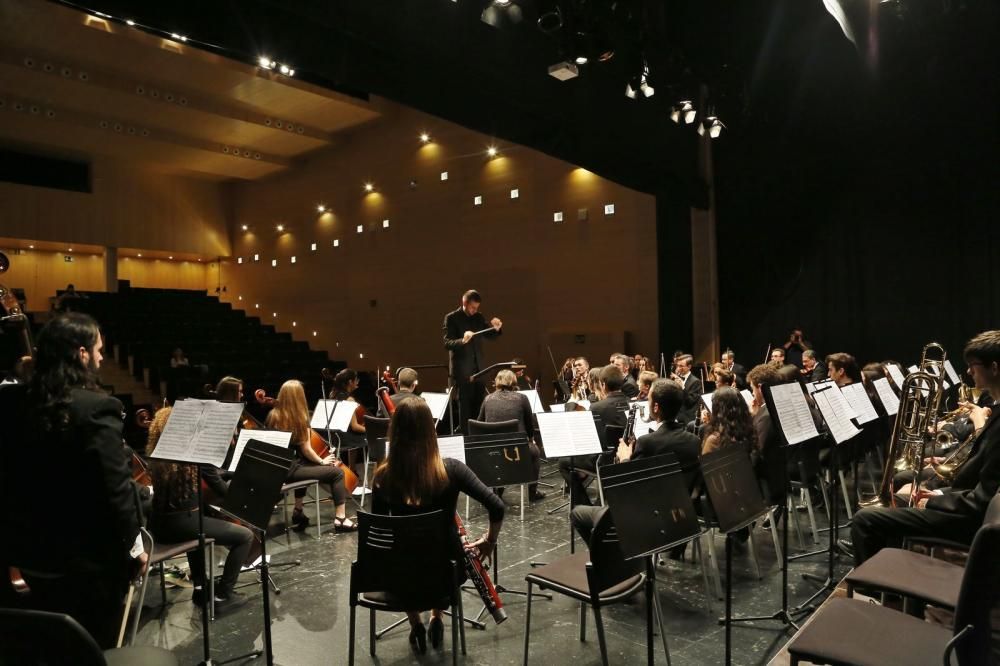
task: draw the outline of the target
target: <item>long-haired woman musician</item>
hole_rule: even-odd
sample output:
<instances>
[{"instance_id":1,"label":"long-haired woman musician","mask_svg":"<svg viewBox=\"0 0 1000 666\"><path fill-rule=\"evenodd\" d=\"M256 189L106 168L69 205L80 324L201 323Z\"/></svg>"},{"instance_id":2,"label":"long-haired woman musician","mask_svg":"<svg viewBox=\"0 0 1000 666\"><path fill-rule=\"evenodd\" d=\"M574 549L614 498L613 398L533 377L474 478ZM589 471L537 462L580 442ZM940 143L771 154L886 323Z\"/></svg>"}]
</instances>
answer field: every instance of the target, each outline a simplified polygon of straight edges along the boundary
<instances>
[{"instance_id":1,"label":"long-haired woman musician","mask_svg":"<svg viewBox=\"0 0 1000 666\"><path fill-rule=\"evenodd\" d=\"M703 430L702 455L733 446L745 446L749 452L756 440L752 417L743 396L733 388L725 386L716 390L713 395L711 416Z\"/></svg>"},{"instance_id":2,"label":"long-haired woman musician","mask_svg":"<svg viewBox=\"0 0 1000 666\"><path fill-rule=\"evenodd\" d=\"M482 483L464 463L450 458L442 459L439 452L434 422L429 408L423 400L406 400L397 406L389 426L388 439L391 443L388 458L376 469L373 480L373 511L378 514L407 515L442 510L442 519L449 523L454 542L453 548L458 559L462 558L463 547L454 522L458 496L462 492L482 503L489 513L489 529L486 535L468 546L478 548L482 557L489 557L496 543L504 515L504 505L501 499ZM426 632L419 609L407 612L411 625L410 642L415 652L421 653L426 650ZM440 647L443 636L442 609L433 609L429 629L432 646ZM459 569L460 578L465 581L464 569Z\"/></svg>"},{"instance_id":3,"label":"long-haired woman musician","mask_svg":"<svg viewBox=\"0 0 1000 666\"><path fill-rule=\"evenodd\" d=\"M315 452L310 445L311 438L310 419L303 386L298 380L289 380L282 385L272 410L267 417L267 426L273 429L291 432L291 447L297 455L287 477L288 481L315 479L326 485L330 490L335 506L335 527L337 531L353 531L357 529L356 522L346 516L346 503L348 495L344 482L344 472L336 463L336 456L332 453L324 458ZM309 525L303 510L305 491L301 493L295 492L295 504L292 520L298 526Z\"/></svg>"}]
</instances>

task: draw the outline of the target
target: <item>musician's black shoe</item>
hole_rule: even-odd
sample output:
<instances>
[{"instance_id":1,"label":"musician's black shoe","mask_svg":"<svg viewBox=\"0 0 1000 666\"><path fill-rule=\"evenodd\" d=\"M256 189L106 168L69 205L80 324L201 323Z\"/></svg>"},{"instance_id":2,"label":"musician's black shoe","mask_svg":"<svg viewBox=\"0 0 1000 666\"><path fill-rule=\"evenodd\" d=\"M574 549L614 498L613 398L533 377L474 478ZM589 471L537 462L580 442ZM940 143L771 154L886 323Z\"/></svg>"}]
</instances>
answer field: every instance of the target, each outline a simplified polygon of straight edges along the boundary
<instances>
[{"instance_id":1,"label":"musician's black shoe","mask_svg":"<svg viewBox=\"0 0 1000 666\"><path fill-rule=\"evenodd\" d=\"M293 524L293 530L298 531L302 531L306 529L310 523L308 516L306 516L303 509L294 509L291 517L291 521Z\"/></svg>"},{"instance_id":2,"label":"musician's black shoe","mask_svg":"<svg viewBox=\"0 0 1000 666\"><path fill-rule=\"evenodd\" d=\"M423 624L411 625L409 640L411 647L416 654L425 654L427 649L426 634L426 630Z\"/></svg>"},{"instance_id":3,"label":"musician's black shoe","mask_svg":"<svg viewBox=\"0 0 1000 666\"><path fill-rule=\"evenodd\" d=\"M217 616L223 615L233 611L245 605L248 600L245 594L233 590L216 594L215 611Z\"/></svg>"},{"instance_id":4,"label":"musician's black shoe","mask_svg":"<svg viewBox=\"0 0 1000 666\"><path fill-rule=\"evenodd\" d=\"M443 642L444 628L442 620L439 618L432 617L428 626L428 631L432 647L436 649L441 648Z\"/></svg>"},{"instance_id":5,"label":"musician's black shoe","mask_svg":"<svg viewBox=\"0 0 1000 666\"><path fill-rule=\"evenodd\" d=\"M529 499L531 502L544 500L547 496L547 494L543 492L537 490L529 495Z\"/></svg>"},{"instance_id":6,"label":"musician's black shoe","mask_svg":"<svg viewBox=\"0 0 1000 666\"><path fill-rule=\"evenodd\" d=\"M839 539L837 542L837 548L842 552L851 558L855 558L855 550L853 542L849 540L845 539Z\"/></svg>"}]
</instances>

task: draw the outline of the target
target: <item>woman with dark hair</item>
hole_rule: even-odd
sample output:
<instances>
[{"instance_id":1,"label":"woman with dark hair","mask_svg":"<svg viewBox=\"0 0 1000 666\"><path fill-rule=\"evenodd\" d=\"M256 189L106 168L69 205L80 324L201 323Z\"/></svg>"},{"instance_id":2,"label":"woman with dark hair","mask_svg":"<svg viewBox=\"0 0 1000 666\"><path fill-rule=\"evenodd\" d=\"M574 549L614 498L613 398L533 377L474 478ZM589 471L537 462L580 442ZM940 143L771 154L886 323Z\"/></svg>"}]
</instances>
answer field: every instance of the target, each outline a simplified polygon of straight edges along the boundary
<instances>
[{"instance_id":1,"label":"woman with dark hair","mask_svg":"<svg viewBox=\"0 0 1000 666\"><path fill-rule=\"evenodd\" d=\"M336 531L356 531L356 522L346 516L346 503L348 495L344 482L344 473L333 453L321 458L310 446L312 436L309 413L302 384L296 380L289 380L282 385L272 410L268 415L266 422L268 428L292 433L290 446L296 454L296 459L288 473L287 481L315 479L326 485L331 493L335 507L335 518L334 523ZM303 529L310 523L304 512L305 488L295 491L292 520L297 529Z\"/></svg>"},{"instance_id":2,"label":"woman with dark hair","mask_svg":"<svg viewBox=\"0 0 1000 666\"><path fill-rule=\"evenodd\" d=\"M364 420L356 411L346 432L338 432L342 447L347 449L347 464L358 472L362 472L359 476L363 476L363 470L359 466L363 464L363 460L359 454L362 448L367 444ZM353 396L359 385L359 374L353 369L345 368L335 375L330 397L334 400L357 402Z\"/></svg>"},{"instance_id":3,"label":"woman with dark hair","mask_svg":"<svg viewBox=\"0 0 1000 666\"><path fill-rule=\"evenodd\" d=\"M243 389L244 385L242 380L232 376L224 376L217 384L215 390L215 399L222 402L243 402L244 398Z\"/></svg>"},{"instance_id":4,"label":"woman with dark hair","mask_svg":"<svg viewBox=\"0 0 1000 666\"><path fill-rule=\"evenodd\" d=\"M478 549L480 557L489 557L494 550L504 515L504 505L501 499L482 483L464 463L450 458L441 460L434 423L429 407L423 400L406 400L398 405L389 426L388 439L391 443L387 459L376 469L373 479L373 513L392 515L410 515L441 510L453 540L453 550L459 562L463 556L463 547L454 520L459 493L463 492L483 504L489 514L489 530L484 536L465 547ZM410 643L416 653L425 653L428 629L433 647L441 647L443 636L442 609L433 609L429 629L424 627L420 608L407 612L411 626ZM465 580L464 568L458 568L461 581Z\"/></svg>"},{"instance_id":5,"label":"woman with dark hair","mask_svg":"<svg viewBox=\"0 0 1000 666\"><path fill-rule=\"evenodd\" d=\"M752 418L743 396L733 388L723 386L713 393L711 417L703 429L703 436L701 454L705 455L715 451L733 446L740 446L749 452L753 449L756 439Z\"/></svg>"},{"instance_id":6,"label":"woman with dark hair","mask_svg":"<svg viewBox=\"0 0 1000 666\"><path fill-rule=\"evenodd\" d=\"M199 511L205 509L198 504L199 473L195 466L155 460L150 461L148 469L153 482L153 511L150 521L150 530L159 543L178 543L199 538ZM239 574L251 549L253 534L246 527L205 515L203 521L205 537L214 539L215 543L229 549L220 584L215 587L216 612L222 614L246 604L246 596L234 590ZM202 602L205 582L205 555L197 550L187 554L194 590L192 601L199 606ZM154 451L172 410L169 406L157 411L149 429L147 451ZM218 470L210 465L201 465L216 473L202 475L216 497L223 498L229 487L218 475Z\"/></svg>"},{"instance_id":7,"label":"woman with dark hair","mask_svg":"<svg viewBox=\"0 0 1000 666\"><path fill-rule=\"evenodd\" d=\"M97 323L86 314L68 313L54 317L38 334L35 372L28 388L6 387L0 391L0 417L5 425L0 448L0 529L5 536L0 545L0 563L19 568L30 589L30 603L33 608L69 614L85 628L103 649L113 647L129 578L144 569L148 559L140 540L141 509L123 445L123 404L101 391L97 375L102 359L103 342ZM33 473L44 451L44 459L57 463L46 467L44 480L59 492L38 492L39 477Z\"/></svg>"}]
</instances>

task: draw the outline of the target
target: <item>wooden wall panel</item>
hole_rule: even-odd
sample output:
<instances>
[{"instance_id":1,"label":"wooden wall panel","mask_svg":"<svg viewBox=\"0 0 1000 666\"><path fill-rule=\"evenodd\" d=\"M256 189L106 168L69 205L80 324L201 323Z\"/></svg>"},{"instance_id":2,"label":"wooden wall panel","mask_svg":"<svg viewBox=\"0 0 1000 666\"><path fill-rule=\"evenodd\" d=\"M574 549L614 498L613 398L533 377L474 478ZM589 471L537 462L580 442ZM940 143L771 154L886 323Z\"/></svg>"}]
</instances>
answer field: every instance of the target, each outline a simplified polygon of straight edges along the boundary
<instances>
[{"instance_id":1,"label":"wooden wall panel","mask_svg":"<svg viewBox=\"0 0 1000 666\"><path fill-rule=\"evenodd\" d=\"M293 172L252 184L237 184L233 191L233 261L223 263L222 276L230 301L356 365L369 369L379 365L445 363L448 357L442 347L441 326L444 314L457 306L462 290L473 287L483 292L485 313L503 318L506 334L488 345L488 358L496 362L523 355L535 373L542 363L546 379L553 375L545 347L548 339L574 340L576 335L626 340L630 350L657 355L657 312L654 199L532 150L499 142L500 156L491 160L484 154L490 138L413 111L402 110L349 136L336 150L318 154ZM565 344L552 350L557 359L580 351L577 345ZM434 142L422 147L417 138L422 129L430 133ZM376 185L373 194L362 191L366 180ZM614 203L615 214L605 216L604 205ZM577 221L577 209L586 209L587 220ZM556 211L563 212L563 223L552 221ZM315 209L320 202L329 208L323 215ZM473 206L476 195L484 197L482 206Z\"/></svg>"},{"instance_id":2,"label":"wooden wall panel","mask_svg":"<svg viewBox=\"0 0 1000 666\"><path fill-rule=\"evenodd\" d=\"M50 297L55 296L56 290L63 289L70 283L74 284L79 291L104 291L104 270L103 255L99 254L25 250L15 255L11 250L4 250L9 256L11 263L10 270L0 276L0 282L11 288L21 288L25 290L28 311L44 311L50 308ZM64 256L72 256L73 262L66 262Z\"/></svg>"}]
</instances>

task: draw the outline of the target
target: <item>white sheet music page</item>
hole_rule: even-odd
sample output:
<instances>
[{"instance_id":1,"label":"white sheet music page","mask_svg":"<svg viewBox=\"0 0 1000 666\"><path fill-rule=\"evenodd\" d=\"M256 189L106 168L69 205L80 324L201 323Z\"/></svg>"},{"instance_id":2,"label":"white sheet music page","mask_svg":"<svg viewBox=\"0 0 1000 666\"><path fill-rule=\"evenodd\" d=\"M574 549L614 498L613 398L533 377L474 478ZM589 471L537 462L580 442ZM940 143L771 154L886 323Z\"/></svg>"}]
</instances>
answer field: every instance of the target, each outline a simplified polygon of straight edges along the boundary
<instances>
[{"instance_id":1,"label":"white sheet music page","mask_svg":"<svg viewBox=\"0 0 1000 666\"><path fill-rule=\"evenodd\" d=\"M437 442L441 458L451 458L466 463L465 452L465 447L464 436L452 436L450 437L439 437Z\"/></svg>"},{"instance_id":2,"label":"white sheet music page","mask_svg":"<svg viewBox=\"0 0 1000 666\"><path fill-rule=\"evenodd\" d=\"M752 407L754 399L753 393L747 389L740 390L740 392L747 404L748 409Z\"/></svg>"},{"instance_id":3,"label":"white sheet music page","mask_svg":"<svg viewBox=\"0 0 1000 666\"><path fill-rule=\"evenodd\" d=\"M961 380L950 360L945 360L944 363L945 369L948 376L953 384L959 384Z\"/></svg>"},{"instance_id":4,"label":"white sheet music page","mask_svg":"<svg viewBox=\"0 0 1000 666\"><path fill-rule=\"evenodd\" d=\"M537 415L539 429L547 456L552 457L565 457L577 455L597 454L601 452L601 447L592 413L583 411L556 413L543 413Z\"/></svg>"},{"instance_id":5,"label":"white sheet music page","mask_svg":"<svg viewBox=\"0 0 1000 666\"><path fill-rule=\"evenodd\" d=\"M837 411L848 419L857 419L858 415L840 388L831 380L824 391L830 393L828 399Z\"/></svg>"},{"instance_id":6,"label":"white sheet music page","mask_svg":"<svg viewBox=\"0 0 1000 666\"><path fill-rule=\"evenodd\" d=\"M533 389L531 390L520 390L517 392L528 398L531 408L533 414L542 413L546 411L542 404L541 399L537 391Z\"/></svg>"},{"instance_id":7,"label":"white sheet music page","mask_svg":"<svg viewBox=\"0 0 1000 666\"><path fill-rule=\"evenodd\" d=\"M798 382L789 383L771 387L771 393L777 414L777 419L788 443L795 444L819 436L817 431L804 394Z\"/></svg>"},{"instance_id":8,"label":"white sheet music page","mask_svg":"<svg viewBox=\"0 0 1000 666\"><path fill-rule=\"evenodd\" d=\"M425 392L420 393L420 397L424 399L430 409L434 419L440 421L447 410L450 398L450 391L445 393L433 392Z\"/></svg>"},{"instance_id":9,"label":"white sheet music page","mask_svg":"<svg viewBox=\"0 0 1000 666\"><path fill-rule=\"evenodd\" d=\"M825 387L834 381L830 379L824 379L814 382L809 382L806 386L809 394L811 395L820 389Z\"/></svg>"},{"instance_id":10,"label":"white sheet music page","mask_svg":"<svg viewBox=\"0 0 1000 666\"><path fill-rule=\"evenodd\" d=\"M161 437L151 457L183 462L212 464L217 467L223 465L234 432L243 412L243 403L232 403L209 400L189 400L176 401Z\"/></svg>"},{"instance_id":11,"label":"white sheet music page","mask_svg":"<svg viewBox=\"0 0 1000 666\"><path fill-rule=\"evenodd\" d=\"M838 395L834 389L830 388L812 394L826 422L835 441L839 444L850 439L861 432L853 423L847 415L837 408L831 398Z\"/></svg>"},{"instance_id":12,"label":"white sheet music page","mask_svg":"<svg viewBox=\"0 0 1000 666\"><path fill-rule=\"evenodd\" d=\"M244 429L240 431L233 457L228 471L235 471L244 451L246 446L250 439L261 441L283 449L287 449L290 443L292 433L283 431L251 429Z\"/></svg>"},{"instance_id":13,"label":"white sheet music page","mask_svg":"<svg viewBox=\"0 0 1000 666\"><path fill-rule=\"evenodd\" d=\"M899 366L893 363L885 365L890 376L898 389L901 390L905 379L905 377Z\"/></svg>"},{"instance_id":14,"label":"white sheet music page","mask_svg":"<svg viewBox=\"0 0 1000 666\"><path fill-rule=\"evenodd\" d=\"M888 415L892 416L898 413L899 400L889 384L889 380L883 377L875 380L874 383L877 393Z\"/></svg>"},{"instance_id":15,"label":"white sheet music page","mask_svg":"<svg viewBox=\"0 0 1000 666\"><path fill-rule=\"evenodd\" d=\"M859 424L864 424L878 419L878 415L862 383L855 383L842 387L841 391L856 414L856 418Z\"/></svg>"},{"instance_id":16,"label":"white sheet music page","mask_svg":"<svg viewBox=\"0 0 1000 666\"><path fill-rule=\"evenodd\" d=\"M555 403L550 406L551 412L560 412L560 413L565 411L565 404Z\"/></svg>"},{"instance_id":17,"label":"white sheet music page","mask_svg":"<svg viewBox=\"0 0 1000 666\"><path fill-rule=\"evenodd\" d=\"M330 422L336 410L336 405L339 401L320 399L317 403L312 415L310 423L310 427L314 429L323 430L327 429Z\"/></svg>"},{"instance_id":18,"label":"white sheet music page","mask_svg":"<svg viewBox=\"0 0 1000 666\"><path fill-rule=\"evenodd\" d=\"M701 396L701 400L705 405L710 413L712 412L712 403L713 393L706 393Z\"/></svg>"}]
</instances>

